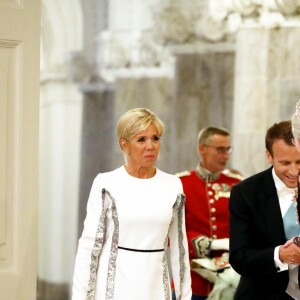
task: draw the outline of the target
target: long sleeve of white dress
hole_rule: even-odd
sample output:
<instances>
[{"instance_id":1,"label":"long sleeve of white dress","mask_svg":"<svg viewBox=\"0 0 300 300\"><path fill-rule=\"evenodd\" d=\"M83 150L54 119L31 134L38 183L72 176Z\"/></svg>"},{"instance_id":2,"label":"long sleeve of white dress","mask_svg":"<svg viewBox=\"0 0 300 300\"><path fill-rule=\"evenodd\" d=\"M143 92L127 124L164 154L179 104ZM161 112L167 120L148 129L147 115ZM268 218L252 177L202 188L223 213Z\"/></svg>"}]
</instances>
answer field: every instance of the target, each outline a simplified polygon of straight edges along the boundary
<instances>
[{"instance_id":1,"label":"long sleeve of white dress","mask_svg":"<svg viewBox=\"0 0 300 300\"><path fill-rule=\"evenodd\" d=\"M191 299L191 291L190 266L189 259L188 246L186 234L185 221L184 205L185 197L182 197L182 199L178 204L178 210L173 222L170 228L169 236L170 242L170 258L173 277L176 296L176 299L183 299L184 300ZM185 278L181 278L182 275ZM179 298L179 294L181 297Z\"/></svg>"},{"instance_id":2,"label":"long sleeve of white dress","mask_svg":"<svg viewBox=\"0 0 300 300\"><path fill-rule=\"evenodd\" d=\"M91 254L94 247L98 224L100 219L101 214L104 210L103 203L100 201L101 197L101 187L99 183L100 179L100 176L97 176L94 181L91 189L89 198L87 204L87 213L84 224L84 229L81 237L79 240L77 254L75 264L73 279L72 296L72 300L86 300L91 270L90 268L92 260L91 259Z\"/></svg>"}]
</instances>

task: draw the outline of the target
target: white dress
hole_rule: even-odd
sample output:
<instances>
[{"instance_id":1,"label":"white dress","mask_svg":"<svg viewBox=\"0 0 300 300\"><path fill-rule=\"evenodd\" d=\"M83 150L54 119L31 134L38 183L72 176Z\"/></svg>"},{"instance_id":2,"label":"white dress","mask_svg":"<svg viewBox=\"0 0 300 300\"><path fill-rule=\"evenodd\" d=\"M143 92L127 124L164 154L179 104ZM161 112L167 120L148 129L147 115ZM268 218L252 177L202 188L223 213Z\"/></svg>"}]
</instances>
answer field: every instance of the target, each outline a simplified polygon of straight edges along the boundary
<instances>
[{"instance_id":1,"label":"white dress","mask_svg":"<svg viewBox=\"0 0 300 300\"><path fill-rule=\"evenodd\" d=\"M147 179L139 179L129 175L123 166L111 172L99 174L94 180L87 206L87 214L84 224L84 229L79 242L73 279L72 300L171 300L171 293L167 254L169 246L171 251L170 260L177 299L190 300L192 296L187 241L185 232L184 211L184 198L180 179L157 169L155 177Z\"/></svg>"}]
</instances>

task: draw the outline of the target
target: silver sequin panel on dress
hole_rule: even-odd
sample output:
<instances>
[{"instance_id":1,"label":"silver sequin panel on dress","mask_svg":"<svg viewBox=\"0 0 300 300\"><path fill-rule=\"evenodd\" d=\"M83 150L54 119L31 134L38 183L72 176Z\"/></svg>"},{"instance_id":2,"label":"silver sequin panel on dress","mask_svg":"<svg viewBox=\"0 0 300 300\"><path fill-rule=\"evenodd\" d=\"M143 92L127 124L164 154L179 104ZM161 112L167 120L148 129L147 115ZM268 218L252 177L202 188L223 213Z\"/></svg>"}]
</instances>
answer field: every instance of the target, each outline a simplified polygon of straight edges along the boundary
<instances>
[{"instance_id":1,"label":"silver sequin panel on dress","mask_svg":"<svg viewBox=\"0 0 300 300\"><path fill-rule=\"evenodd\" d=\"M175 204L173 206L173 214L171 222L169 227L169 231L176 217L177 217L178 242L179 252L179 262L180 266L179 273L180 282L179 291L178 295L176 295L176 300L181 300L182 296L183 283L184 279L185 268L186 268L184 263L185 249L183 243L183 215L185 199L185 195L180 193L177 197ZM166 250L168 246L168 236L165 241L165 254L163 259L164 271L164 279L165 299L168 300L170 299L168 284L169 285L168 281L167 272L168 272L166 268L167 268L166 255Z\"/></svg>"},{"instance_id":2,"label":"silver sequin panel on dress","mask_svg":"<svg viewBox=\"0 0 300 300\"><path fill-rule=\"evenodd\" d=\"M94 300L95 298L96 281L97 275L97 271L99 263L99 259L103 245L105 232L105 222L107 206L105 208L105 195L107 194L111 200L111 204L112 216L114 224L114 231L113 231L111 248L109 260L108 271L107 283L106 294L106 300L113 300L114 284L115 273L116 265L116 261L118 249L119 231L119 224L116 206L115 200L107 190L102 189L102 211L100 216L96 234L96 237L93 249L91 253L90 275L86 300Z\"/></svg>"}]
</instances>

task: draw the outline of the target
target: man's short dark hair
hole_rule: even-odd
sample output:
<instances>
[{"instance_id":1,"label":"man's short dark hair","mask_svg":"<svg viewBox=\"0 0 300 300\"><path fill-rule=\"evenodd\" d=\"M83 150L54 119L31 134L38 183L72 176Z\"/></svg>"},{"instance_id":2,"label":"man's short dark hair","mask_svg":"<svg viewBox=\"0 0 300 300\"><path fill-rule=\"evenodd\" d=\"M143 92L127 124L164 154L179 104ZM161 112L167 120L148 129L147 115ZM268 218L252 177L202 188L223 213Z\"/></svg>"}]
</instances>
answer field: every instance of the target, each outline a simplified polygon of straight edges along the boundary
<instances>
[{"instance_id":1,"label":"man's short dark hair","mask_svg":"<svg viewBox=\"0 0 300 300\"><path fill-rule=\"evenodd\" d=\"M291 121L283 121L278 123L274 123L267 131L265 138L265 144L266 148L273 157L273 151L272 147L275 141L278 140L283 140L286 144L291 146L294 145L294 141L292 131Z\"/></svg>"},{"instance_id":2,"label":"man's short dark hair","mask_svg":"<svg viewBox=\"0 0 300 300\"><path fill-rule=\"evenodd\" d=\"M210 137L213 135L219 135L226 136L230 136L229 130L228 132L225 128L219 127L205 127L207 128L203 128L198 134L198 144L206 144L207 141L209 137Z\"/></svg>"}]
</instances>

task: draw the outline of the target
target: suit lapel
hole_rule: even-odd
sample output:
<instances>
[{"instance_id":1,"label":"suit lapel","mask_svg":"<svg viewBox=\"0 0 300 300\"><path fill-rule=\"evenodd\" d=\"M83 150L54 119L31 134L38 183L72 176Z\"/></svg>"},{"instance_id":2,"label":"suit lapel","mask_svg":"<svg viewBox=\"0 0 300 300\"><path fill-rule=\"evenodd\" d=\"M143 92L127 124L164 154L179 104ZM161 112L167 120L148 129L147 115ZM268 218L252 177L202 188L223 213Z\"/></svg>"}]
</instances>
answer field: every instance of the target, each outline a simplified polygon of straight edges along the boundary
<instances>
[{"instance_id":1,"label":"suit lapel","mask_svg":"<svg viewBox=\"0 0 300 300\"><path fill-rule=\"evenodd\" d=\"M265 218L265 223L270 231L270 236L276 245L285 243L286 240L285 235L283 222L280 207L277 193L275 185L272 174L272 167L265 172L263 184L260 190L259 196L261 208Z\"/></svg>"}]
</instances>

